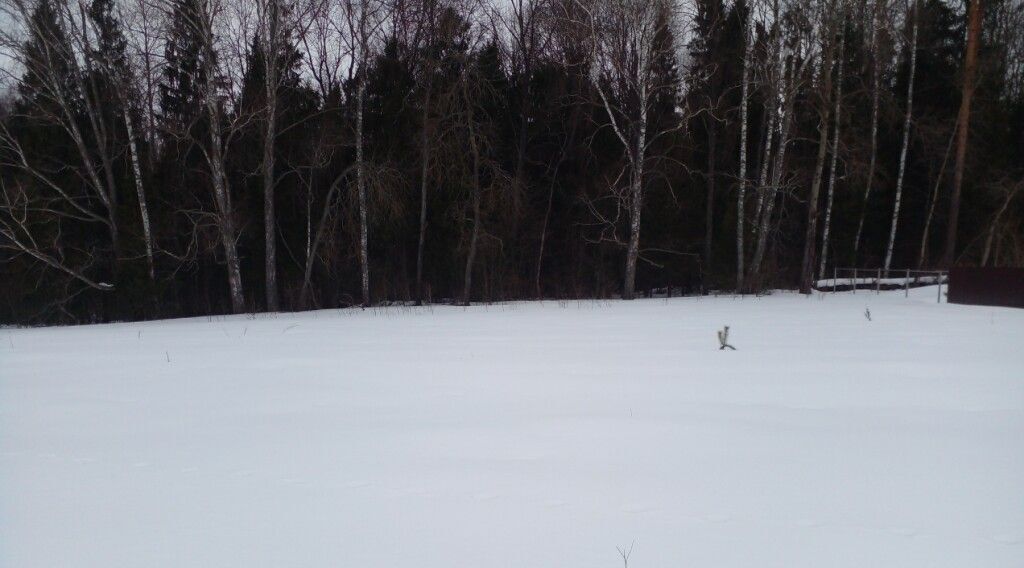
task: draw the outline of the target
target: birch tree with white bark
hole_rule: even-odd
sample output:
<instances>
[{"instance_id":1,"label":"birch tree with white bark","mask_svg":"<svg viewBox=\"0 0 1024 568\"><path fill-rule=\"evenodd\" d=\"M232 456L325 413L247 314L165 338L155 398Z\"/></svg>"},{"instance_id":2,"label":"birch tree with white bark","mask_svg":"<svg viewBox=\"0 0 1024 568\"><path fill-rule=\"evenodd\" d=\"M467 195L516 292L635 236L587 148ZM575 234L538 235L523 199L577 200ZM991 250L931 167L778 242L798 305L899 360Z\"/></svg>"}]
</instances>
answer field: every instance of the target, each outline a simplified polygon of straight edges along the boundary
<instances>
[{"instance_id":1,"label":"birch tree with white bark","mask_svg":"<svg viewBox=\"0 0 1024 568\"><path fill-rule=\"evenodd\" d=\"M817 60L813 56L813 44L817 40L812 26L798 25L802 20L799 9L795 11L789 6L783 6L775 0L772 9L774 49L769 60L775 60L776 64L768 68L763 84L769 92L770 110L769 124L774 124L774 130L770 127L763 157L763 165L756 209L755 222L757 241L747 275L748 286L760 287L762 280L762 265L769 246L774 220L774 212L778 195L785 189L786 177L786 156L793 139L792 130L798 93L807 79L807 69ZM777 137L776 144L772 144L772 135Z\"/></svg>"},{"instance_id":2,"label":"birch tree with white bark","mask_svg":"<svg viewBox=\"0 0 1024 568\"><path fill-rule=\"evenodd\" d=\"M831 156L824 223L822 239L818 277L823 278L827 266L835 191L836 187L840 135L842 119L843 87L844 78L846 42L845 26L846 16L846 7L842 5L840 19L840 42L837 60L837 76L835 89L833 118L834 122L833 136L830 150Z\"/></svg>"},{"instance_id":3,"label":"birch tree with white bark","mask_svg":"<svg viewBox=\"0 0 1024 568\"><path fill-rule=\"evenodd\" d=\"M746 228L745 223L745 205L747 189L748 123L752 59L754 54L754 20L755 6L752 2L748 7L744 27L744 45L741 80L740 134L739 147L739 171L738 176L739 184L737 194L736 261L737 265L736 274L736 290L741 293L745 290L745 252L744 237Z\"/></svg>"},{"instance_id":4,"label":"birch tree with white bark","mask_svg":"<svg viewBox=\"0 0 1024 568\"><path fill-rule=\"evenodd\" d=\"M253 119L251 115L230 111L234 93L231 86L238 84L250 32L247 5L232 5L223 0L184 0L176 5L168 24L180 37L181 45L168 41L166 58L181 56L194 59L195 73L192 95L199 100L186 102L196 104L199 108L188 110L181 121L163 121L166 135L191 146L199 151L206 166L214 210L208 213L216 228L226 268L231 308L234 313L245 312L246 306L238 245L239 229L232 189L227 171L227 154L231 140ZM194 128L201 123L204 128ZM171 86L164 84L165 91Z\"/></svg>"},{"instance_id":5,"label":"birch tree with white bark","mask_svg":"<svg viewBox=\"0 0 1024 568\"><path fill-rule=\"evenodd\" d=\"M382 0L339 0L341 9L339 15L343 20L338 28L342 30L348 65L348 80L355 84L355 113L356 187L359 224L359 238L358 249L360 264L360 279L363 307L370 305L369 238L369 213L366 148L367 142L364 131L364 123L366 88L366 77L372 57L379 48L381 30L387 20L386 5Z\"/></svg>"},{"instance_id":6,"label":"birch tree with white bark","mask_svg":"<svg viewBox=\"0 0 1024 568\"><path fill-rule=\"evenodd\" d=\"M903 127L902 140L893 209L890 225L890 232L885 254L884 269L887 275L890 268L894 249L901 205L903 188L906 170L906 165L913 111L914 83L916 72L918 31L920 18L919 13L919 0L912 0L911 25L912 29L909 47L910 64Z\"/></svg>"},{"instance_id":7,"label":"birch tree with white bark","mask_svg":"<svg viewBox=\"0 0 1024 568\"><path fill-rule=\"evenodd\" d=\"M611 238L603 234L602 239L625 245L626 251L622 298L634 299L637 264L640 257L641 218L643 209L649 154L654 141L666 131L649 132L649 114L658 96L675 86L659 84L654 61L670 47L659 42L662 33L672 29L677 16L668 0L595 0L590 2L576 1L586 15L591 53L591 81L608 123L622 147L627 167L625 188L611 188L628 218L628 234L624 242L613 229Z\"/></svg>"}]
</instances>

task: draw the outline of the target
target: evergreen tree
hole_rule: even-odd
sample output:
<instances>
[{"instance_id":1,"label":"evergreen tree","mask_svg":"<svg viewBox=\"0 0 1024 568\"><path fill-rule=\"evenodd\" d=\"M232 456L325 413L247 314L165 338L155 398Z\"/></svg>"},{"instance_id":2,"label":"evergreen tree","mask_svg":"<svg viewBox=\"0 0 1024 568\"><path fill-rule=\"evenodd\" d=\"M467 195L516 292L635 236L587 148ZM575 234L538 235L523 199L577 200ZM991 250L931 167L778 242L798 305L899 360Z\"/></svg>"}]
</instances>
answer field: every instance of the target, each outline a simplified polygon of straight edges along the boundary
<instances>
[{"instance_id":1,"label":"evergreen tree","mask_svg":"<svg viewBox=\"0 0 1024 568\"><path fill-rule=\"evenodd\" d=\"M206 55L201 34L196 22L201 10L201 0L171 0L170 21L165 48L163 78L159 87L161 116L165 132L185 133L203 114L202 102L205 91L212 86L207 70L213 67L202 60Z\"/></svg>"}]
</instances>

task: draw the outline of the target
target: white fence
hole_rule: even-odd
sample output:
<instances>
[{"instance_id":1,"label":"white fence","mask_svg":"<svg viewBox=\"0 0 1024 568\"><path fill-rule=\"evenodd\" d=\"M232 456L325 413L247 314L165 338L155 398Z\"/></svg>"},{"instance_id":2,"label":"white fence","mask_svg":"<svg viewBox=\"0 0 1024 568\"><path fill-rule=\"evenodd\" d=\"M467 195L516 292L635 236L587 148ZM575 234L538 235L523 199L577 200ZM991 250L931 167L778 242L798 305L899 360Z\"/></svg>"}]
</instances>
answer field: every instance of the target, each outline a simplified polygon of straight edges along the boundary
<instances>
[{"instance_id":1,"label":"white fence","mask_svg":"<svg viewBox=\"0 0 1024 568\"><path fill-rule=\"evenodd\" d=\"M930 271L905 269L885 271L881 269L847 268L833 268L833 278L819 280L814 284L817 290L837 292L841 289L856 292L858 288L868 290L874 289L875 293L879 293L884 289L889 290L902 288L908 297L910 288L938 284L937 301L941 303L943 284L948 283L948 272L935 270Z\"/></svg>"}]
</instances>

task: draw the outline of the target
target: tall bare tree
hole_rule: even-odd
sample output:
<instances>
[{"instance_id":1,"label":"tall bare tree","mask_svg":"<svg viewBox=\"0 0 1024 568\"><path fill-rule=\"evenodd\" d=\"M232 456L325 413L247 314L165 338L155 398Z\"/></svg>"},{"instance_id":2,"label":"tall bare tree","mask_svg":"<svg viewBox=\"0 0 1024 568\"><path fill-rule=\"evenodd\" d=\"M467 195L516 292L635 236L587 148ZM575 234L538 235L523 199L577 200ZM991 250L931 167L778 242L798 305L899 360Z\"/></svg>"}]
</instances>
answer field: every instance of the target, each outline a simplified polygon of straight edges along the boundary
<instances>
[{"instance_id":1,"label":"tall bare tree","mask_svg":"<svg viewBox=\"0 0 1024 568\"><path fill-rule=\"evenodd\" d=\"M967 43L963 69L961 103L957 119L957 140L952 193L951 197L947 227L945 249L941 265L949 267L954 263L956 246L960 204L970 127L971 103L976 86L975 79L982 23L982 0L969 0L968 6Z\"/></svg>"},{"instance_id":2,"label":"tall bare tree","mask_svg":"<svg viewBox=\"0 0 1024 568\"><path fill-rule=\"evenodd\" d=\"M785 179L786 157L792 138L796 99L800 89L807 79L805 75L809 64L815 60L808 51L815 41L813 37L806 37L813 26L785 26L787 14L782 12L782 6L775 0L773 7L774 30L776 43L774 54L777 62L768 73L769 78L765 83L771 90L771 103L778 136L777 149L771 154L772 145L767 143L764 159L765 167L762 171L762 186L759 190L757 224L757 242L748 271L748 285L761 286L761 267L768 249L776 198L782 189ZM800 11L793 14L793 20L799 24ZM769 164L771 169L771 179L767 181Z\"/></svg>"},{"instance_id":3,"label":"tall bare tree","mask_svg":"<svg viewBox=\"0 0 1024 568\"><path fill-rule=\"evenodd\" d=\"M15 134L5 125L0 130L0 145L4 150L5 166L27 175L47 191L39 203L27 203L35 200L14 187L4 188L17 194L5 196L3 208L9 222L5 234L17 249L47 264L88 283L83 270L61 262L59 254L48 253L43 245L28 232L35 224L27 215L45 214L87 223L100 223L109 235L110 253L105 262L115 283L121 260L122 243L118 214L118 189L114 175L112 142L91 68L95 62L87 38L88 20L82 7L60 0L32 3L21 0L2 0L0 15L10 23L0 34L0 47L24 72L16 85L34 118L52 126L70 141L74 152L61 158L43 157L43 161L30 154ZM70 187L60 178L62 172L72 172L83 183Z\"/></svg>"},{"instance_id":4,"label":"tall bare tree","mask_svg":"<svg viewBox=\"0 0 1024 568\"><path fill-rule=\"evenodd\" d=\"M887 274L891 265L899 218L906 167L906 161L908 150L913 108L914 84L917 64L917 46L919 23L919 0L913 0L912 17L912 28L910 44L910 65L905 114L904 119L902 141L893 210L890 227L890 233L885 255L884 269Z\"/></svg>"},{"instance_id":5,"label":"tall bare tree","mask_svg":"<svg viewBox=\"0 0 1024 568\"><path fill-rule=\"evenodd\" d=\"M808 209L800 283L800 292L806 294L810 293L814 271L817 242L817 226L819 214L819 197L828 146L827 142L831 117L833 89L833 71L837 28L834 13L836 9L836 1L820 4L822 10L821 43L819 58L818 111L818 132L817 153L813 178L808 200Z\"/></svg>"},{"instance_id":6,"label":"tall bare tree","mask_svg":"<svg viewBox=\"0 0 1024 568\"><path fill-rule=\"evenodd\" d=\"M143 173L135 120L133 116L138 108L136 104L137 89L133 79L136 75L131 68L131 59L126 56L127 43L119 27L124 19L122 11L118 9L111 3L108 10L108 5L94 2L89 11L88 26L83 26L86 44L93 40L96 45L90 51L98 56L98 64L103 68L104 74L110 81L119 103L121 117L125 126L128 150L135 185L150 280L155 282L154 242L152 232L148 202Z\"/></svg>"},{"instance_id":7,"label":"tall bare tree","mask_svg":"<svg viewBox=\"0 0 1024 568\"><path fill-rule=\"evenodd\" d=\"M286 14L281 0L259 0L256 4L260 41L260 46L263 50L264 73L263 152L261 163L264 203L265 275L266 308L270 311L279 311L279 295L277 281L275 193L276 182L275 169L275 143L277 134L278 98L280 67L279 62L281 49L286 42L288 22L284 21Z\"/></svg>"},{"instance_id":8,"label":"tall bare tree","mask_svg":"<svg viewBox=\"0 0 1024 568\"><path fill-rule=\"evenodd\" d=\"M366 139L364 129L366 94L366 77L372 57L378 47L381 29L387 21L386 6L382 0L341 0L344 36L349 60L349 80L355 83L355 116L356 186L359 223L359 242L358 247L361 271L360 280L363 306L370 306L369 241L369 221L367 187Z\"/></svg>"},{"instance_id":9,"label":"tall bare tree","mask_svg":"<svg viewBox=\"0 0 1024 568\"><path fill-rule=\"evenodd\" d=\"M672 7L666 0L596 0L585 4L577 0L588 18L592 55L591 70L593 86L613 132L622 145L629 171L627 189L616 194L627 212L629 224L622 295L624 299L634 299L637 263L640 257L641 214L643 210L646 168L652 144L663 132L649 132L649 118L652 107L660 94L673 89L673 85L660 84L654 68L658 56L675 55L664 53L669 46L659 41L675 22Z\"/></svg>"},{"instance_id":10,"label":"tall bare tree","mask_svg":"<svg viewBox=\"0 0 1024 568\"><path fill-rule=\"evenodd\" d=\"M245 312L245 300L240 260L237 243L239 235L236 220L236 213L227 172L227 151L230 134L237 131L239 124L245 117L227 118L224 113L228 72L222 66L231 54L219 52L217 30L219 24L223 30L231 23L219 19L228 20L231 15L227 14L225 6L217 0L201 0L193 4L187 5L181 13L182 25L189 27L198 41L199 58L202 74L206 79L201 92L201 105L206 119L207 141L195 140L195 145L201 152L208 166L215 210L214 218L219 234L227 271L230 297L233 313ZM177 134L189 136L190 130Z\"/></svg>"},{"instance_id":11,"label":"tall bare tree","mask_svg":"<svg viewBox=\"0 0 1024 568\"><path fill-rule=\"evenodd\" d=\"M824 278L828 257L829 242L832 218L838 161L840 133L841 127L845 54L846 39L845 28L845 20L846 14L844 5L841 13L839 34L841 34L837 67L836 91L834 99L834 110L833 114L835 123L830 151L831 158L824 224L820 257L819 278Z\"/></svg>"},{"instance_id":12,"label":"tall bare tree","mask_svg":"<svg viewBox=\"0 0 1024 568\"><path fill-rule=\"evenodd\" d=\"M419 28L417 32L419 52L419 79L423 95L421 106L420 145L420 181L419 219L414 296L418 306L424 302L424 255L427 231L428 195L429 191L433 136L433 119L431 115L434 109L435 99L435 76L438 64L437 60L439 47L449 34L440 20L442 11L445 6L440 0L423 0L420 7Z\"/></svg>"},{"instance_id":13,"label":"tall bare tree","mask_svg":"<svg viewBox=\"0 0 1024 568\"><path fill-rule=\"evenodd\" d=\"M741 293L744 289L745 267L745 249L744 242L745 222L745 205L747 184L748 126L748 114L751 66L753 57L754 43L753 17L755 9L753 5L748 5L744 28L744 51L742 67L741 106L740 112L739 171L738 176L739 184L737 197L736 274L736 290Z\"/></svg>"},{"instance_id":14,"label":"tall bare tree","mask_svg":"<svg viewBox=\"0 0 1024 568\"><path fill-rule=\"evenodd\" d=\"M886 0L873 0L869 50L872 64L871 113L870 157L862 203L853 244L853 254L855 262L861 242L867 207L876 175L878 133L882 67L882 56L880 52L881 33L883 32L883 7Z\"/></svg>"}]
</instances>

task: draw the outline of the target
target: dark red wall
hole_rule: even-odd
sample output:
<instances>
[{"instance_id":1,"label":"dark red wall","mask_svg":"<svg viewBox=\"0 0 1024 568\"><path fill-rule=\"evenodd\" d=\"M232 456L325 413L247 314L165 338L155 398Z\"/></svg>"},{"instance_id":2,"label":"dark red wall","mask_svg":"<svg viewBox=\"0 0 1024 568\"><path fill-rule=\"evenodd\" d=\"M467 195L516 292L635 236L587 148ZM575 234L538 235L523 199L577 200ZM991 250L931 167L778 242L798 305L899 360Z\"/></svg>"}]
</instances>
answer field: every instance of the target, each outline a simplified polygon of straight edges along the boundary
<instances>
[{"instance_id":1,"label":"dark red wall","mask_svg":"<svg viewBox=\"0 0 1024 568\"><path fill-rule=\"evenodd\" d=\"M1024 308L1024 268L972 268L965 267L950 269L949 280L948 301L951 303L1013 307Z\"/></svg>"}]
</instances>

